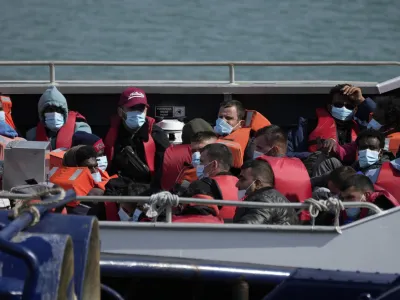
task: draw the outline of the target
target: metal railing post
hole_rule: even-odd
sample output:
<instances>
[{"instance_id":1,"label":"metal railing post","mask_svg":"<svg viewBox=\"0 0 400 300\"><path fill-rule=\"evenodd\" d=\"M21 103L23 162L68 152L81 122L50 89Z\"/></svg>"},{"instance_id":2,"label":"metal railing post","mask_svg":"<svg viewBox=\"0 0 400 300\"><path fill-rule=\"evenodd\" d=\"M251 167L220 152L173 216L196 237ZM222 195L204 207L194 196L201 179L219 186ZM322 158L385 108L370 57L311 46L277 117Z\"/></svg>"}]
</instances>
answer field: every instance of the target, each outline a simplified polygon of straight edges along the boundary
<instances>
[{"instance_id":1,"label":"metal railing post","mask_svg":"<svg viewBox=\"0 0 400 300\"><path fill-rule=\"evenodd\" d=\"M50 79L50 83L53 84L55 83L55 67L54 63L50 63L49 65Z\"/></svg>"},{"instance_id":2,"label":"metal railing post","mask_svg":"<svg viewBox=\"0 0 400 300\"><path fill-rule=\"evenodd\" d=\"M166 208L165 213L166 211L166 223L172 223L172 209L171 205L167 205Z\"/></svg>"},{"instance_id":3,"label":"metal railing post","mask_svg":"<svg viewBox=\"0 0 400 300\"><path fill-rule=\"evenodd\" d=\"M235 65L231 64L229 66L229 80L230 84L235 84L235 73L234 66Z\"/></svg>"}]
</instances>

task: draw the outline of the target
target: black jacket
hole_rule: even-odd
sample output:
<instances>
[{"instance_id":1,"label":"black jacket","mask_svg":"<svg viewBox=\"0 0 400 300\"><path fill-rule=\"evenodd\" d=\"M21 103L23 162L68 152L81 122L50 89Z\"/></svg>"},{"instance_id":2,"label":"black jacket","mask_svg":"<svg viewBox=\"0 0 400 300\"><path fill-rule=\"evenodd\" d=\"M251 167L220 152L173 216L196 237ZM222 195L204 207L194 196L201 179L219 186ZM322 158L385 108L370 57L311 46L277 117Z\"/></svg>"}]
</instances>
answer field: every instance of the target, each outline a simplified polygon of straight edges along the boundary
<instances>
[{"instance_id":1,"label":"black jacket","mask_svg":"<svg viewBox=\"0 0 400 300\"><path fill-rule=\"evenodd\" d=\"M125 160L120 158L120 154L124 147L131 146L133 150L141 160L143 163L147 164L146 161L143 143L148 141L148 123L147 120L144 124L134 135L125 128L122 121L118 132L118 136L114 148L114 156L110 168L110 175L119 173L123 176L128 177L138 182L145 183L151 183L152 188L156 189L160 189L161 173L165 149L169 147L170 143L166 134L159 126L153 125L152 131L151 135L156 145L155 164L155 174L153 178L140 176L134 172L126 165Z\"/></svg>"},{"instance_id":2,"label":"black jacket","mask_svg":"<svg viewBox=\"0 0 400 300\"><path fill-rule=\"evenodd\" d=\"M293 225L298 224L298 218L295 210L290 208L255 208L237 207L235 215L233 221L234 223L255 224L259 224L282 225L286 224L289 225ZM270 187L266 187L256 191L250 194L244 201L253 202L278 203L291 203L283 195L276 190Z\"/></svg>"}]
</instances>

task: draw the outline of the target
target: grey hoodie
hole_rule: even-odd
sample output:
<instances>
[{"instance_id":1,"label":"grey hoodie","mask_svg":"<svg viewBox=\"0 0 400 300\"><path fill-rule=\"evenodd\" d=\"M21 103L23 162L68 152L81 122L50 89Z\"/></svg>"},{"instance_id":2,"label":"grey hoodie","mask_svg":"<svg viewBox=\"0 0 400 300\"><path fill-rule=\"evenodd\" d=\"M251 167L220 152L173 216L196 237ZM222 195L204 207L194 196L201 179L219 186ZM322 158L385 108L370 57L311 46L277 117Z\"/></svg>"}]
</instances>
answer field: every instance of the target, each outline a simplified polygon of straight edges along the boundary
<instances>
[{"instance_id":1,"label":"grey hoodie","mask_svg":"<svg viewBox=\"0 0 400 300\"><path fill-rule=\"evenodd\" d=\"M66 99L62 93L58 91L58 89L54 86L50 86L44 93L40 98L38 105L38 113L39 119L44 125L44 112L45 108L51 105L62 108L64 112L64 119L67 120L68 116L68 107ZM79 131L83 131L88 133L92 133L90 126L84 122L76 122L75 127L75 132ZM27 140L33 141L36 140L36 126L27 132L26 135ZM51 144L52 149L55 149L56 145L56 133L52 132L53 131L48 131L49 137Z\"/></svg>"}]
</instances>

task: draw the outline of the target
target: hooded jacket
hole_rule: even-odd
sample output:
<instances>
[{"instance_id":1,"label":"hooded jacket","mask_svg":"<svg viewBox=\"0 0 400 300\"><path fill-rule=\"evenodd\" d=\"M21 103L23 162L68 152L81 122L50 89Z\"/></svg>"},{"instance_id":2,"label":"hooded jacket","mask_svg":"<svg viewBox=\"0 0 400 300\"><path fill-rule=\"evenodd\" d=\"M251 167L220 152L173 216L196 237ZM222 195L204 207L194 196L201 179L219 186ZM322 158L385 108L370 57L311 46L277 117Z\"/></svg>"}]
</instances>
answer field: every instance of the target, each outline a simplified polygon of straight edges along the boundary
<instances>
[{"instance_id":1,"label":"hooded jacket","mask_svg":"<svg viewBox=\"0 0 400 300\"><path fill-rule=\"evenodd\" d=\"M58 91L58 89L54 86L50 86L44 93L40 98L38 105L38 114L40 122L45 124L44 115L44 111L46 107L51 106L62 107L65 123L68 117L68 107L66 99L62 93ZM92 133L90 126L85 122L78 121L78 118L75 125L75 132L79 131L83 131L88 133ZM50 141L52 149L56 149L56 141L57 133L49 130L47 130L47 134ZM27 140L34 141L36 140L36 133L37 127L34 127L27 132L26 135Z\"/></svg>"},{"instance_id":2,"label":"hooded jacket","mask_svg":"<svg viewBox=\"0 0 400 300\"><path fill-rule=\"evenodd\" d=\"M291 208L257 208L237 207L233 221L234 223L251 224L285 225L294 225L298 223L298 218L295 210ZM244 201L253 202L278 203L290 203L289 200L276 190L269 187L265 187L254 192L248 195L248 197L244 199Z\"/></svg>"}]
</instances>

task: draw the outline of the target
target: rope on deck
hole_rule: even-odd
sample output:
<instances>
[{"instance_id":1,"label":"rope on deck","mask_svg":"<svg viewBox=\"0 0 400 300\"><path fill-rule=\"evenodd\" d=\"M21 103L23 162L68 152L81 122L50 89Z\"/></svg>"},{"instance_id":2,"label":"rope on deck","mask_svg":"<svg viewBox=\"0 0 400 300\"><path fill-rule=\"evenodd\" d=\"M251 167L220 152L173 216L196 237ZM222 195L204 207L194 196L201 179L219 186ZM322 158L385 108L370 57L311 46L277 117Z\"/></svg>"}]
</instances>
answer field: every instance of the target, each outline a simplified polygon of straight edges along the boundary
<instances>
[{"instance_id":1,"label":"rope on deck","mask_svg":"<svg viewBox=\"0 0 400 300\"><path fill-rule=\"evenodd\" d=\"M334 218L334 225L337 232L341 234L342 232L340 226L339 220L340 216L340 212L345 209L343 204L341 200L337 198L331 197L326 200L317 200L312 198L308 199L307 198L304 202L309 204L310 205L308 211L309 209L310 216L315 220L318 216L320 212L333 212L335 217Z\"/></svg>"},{"instance_id":2,"label":"rope on deck","mask_svg":"<svg viewBox=\"0 0 400 300\"><path fill-rule=\"evenodd\" d=\"M165 210L167 206L173 206L175 207L179 205L179 196L177 195L171 194L171 193L167 191L163 191L152 195L151 194L149 204L147 207L146 216L153 219L153 221L156 221L158 216Z\"/></svg>"}]
</instances>

